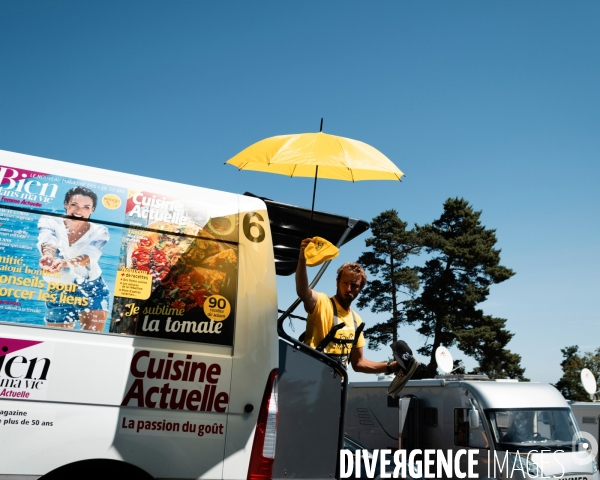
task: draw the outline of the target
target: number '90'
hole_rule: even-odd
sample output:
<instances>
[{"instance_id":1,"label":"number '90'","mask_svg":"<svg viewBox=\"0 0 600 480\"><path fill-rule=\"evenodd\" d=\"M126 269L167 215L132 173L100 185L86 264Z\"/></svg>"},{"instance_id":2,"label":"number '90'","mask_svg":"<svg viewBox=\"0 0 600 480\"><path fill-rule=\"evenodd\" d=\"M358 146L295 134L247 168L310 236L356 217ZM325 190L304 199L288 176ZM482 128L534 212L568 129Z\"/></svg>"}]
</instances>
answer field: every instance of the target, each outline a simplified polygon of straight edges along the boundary
<instances>
[{"instance_id":1,"label":"number '90'","mask_svg":"<svg viewBox=\"0 0 600 480\"><path fill-rule=\"evenodd\" d=\"M219 298L211 297L208 300L209 306L210 308L214 308L225 309L227 305L227 300L223 298Z\"/></svg>"}]
</instances>

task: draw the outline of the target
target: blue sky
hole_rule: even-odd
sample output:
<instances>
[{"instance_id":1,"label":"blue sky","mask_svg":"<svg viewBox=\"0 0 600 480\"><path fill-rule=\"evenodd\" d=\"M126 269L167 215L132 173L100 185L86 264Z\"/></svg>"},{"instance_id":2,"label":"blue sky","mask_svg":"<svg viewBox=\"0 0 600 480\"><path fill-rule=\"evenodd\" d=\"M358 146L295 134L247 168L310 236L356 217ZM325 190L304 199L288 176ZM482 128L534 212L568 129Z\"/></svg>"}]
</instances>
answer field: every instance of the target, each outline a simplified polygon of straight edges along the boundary
<instances>
[{"instance_id":1,"label":"blue sky","mask_svg":"<svg viewBox=\"0 0 600 480\"><path fill-rule=\"evenodd\" d=\"M324 131L364 141L381 150L408 175L402 183L319 181L316 208L369 220L382 211L394 207L408 224L431 222L441 214L444 199L463 196L482 212L483 224L496 230L503 264L518 272L512 279L493 288L484 312L508 319L507 328L516 334L508 348L520 354L529 379L554 383L560 378L561 347L578 344L584 352L600 347L598 221L600 164L600 3L591 0L507 2L442 1L218 2L181 1L19 2L0 0L0 149L95 166L240 193L247 191L288 203L310 207L312 181L238 171L222 163L256 140L274 135L318 130L320 118L324 116ZM343 249L339 261L354 260L364 249L365 234ZM279 282L280 307L293 301L293 280L286 277ZM424 342L411 327L403 327L400 335L416 348ZM333 290L333 274L323 278L321 288ZM389 351L368 352L372 359L385 359ZM363 310L363 319L372 324L378 317ZM352 373L351 381L369 378Z\"/></svg>"}]
</instances>

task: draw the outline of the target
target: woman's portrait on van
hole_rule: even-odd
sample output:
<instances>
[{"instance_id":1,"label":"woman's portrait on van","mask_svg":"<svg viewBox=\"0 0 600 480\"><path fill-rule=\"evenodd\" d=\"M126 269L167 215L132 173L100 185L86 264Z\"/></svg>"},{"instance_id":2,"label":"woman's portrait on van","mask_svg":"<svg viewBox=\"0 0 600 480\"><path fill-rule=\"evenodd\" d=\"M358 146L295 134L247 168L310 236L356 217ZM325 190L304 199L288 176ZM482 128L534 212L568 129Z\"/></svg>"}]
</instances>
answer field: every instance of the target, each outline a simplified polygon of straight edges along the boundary
<instances>
[{"instance_id":1,"label":"woman's portrait on van","mask_svg":"<svg viewBox=\"0 0 600 480\"><path fill-rule=\"evenodd\" d=\"M97 195L90 189L81 186L77 186L67 191L64 200L65 216L42 215L38 222L38 239L37 246L41 256L39 264L44 273L44 279L47 283L46 290L46 307L45 322L47 326L63 328L75 328L78 322L81 329L102 332L108 315L108 300L110 292L102 277L102 271L98 262L102 254L102 249L110 238L108 228L89 221L97 205Z\"/></svg>"}]
</instances>

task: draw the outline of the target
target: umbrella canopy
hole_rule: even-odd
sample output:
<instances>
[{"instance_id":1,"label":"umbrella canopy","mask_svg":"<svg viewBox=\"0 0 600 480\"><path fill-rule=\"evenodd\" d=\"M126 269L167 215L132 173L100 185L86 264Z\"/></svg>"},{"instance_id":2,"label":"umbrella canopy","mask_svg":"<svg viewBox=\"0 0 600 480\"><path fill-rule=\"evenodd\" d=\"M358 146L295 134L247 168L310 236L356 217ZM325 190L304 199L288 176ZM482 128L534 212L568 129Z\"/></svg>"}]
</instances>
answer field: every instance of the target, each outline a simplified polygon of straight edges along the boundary
<instances>
[{"instance_id":1,"label":"umbrella canopy","mask_svg":"<svg viewBox=\"0 0 600 480\"><path fill-rule=\"evenodd\" d=\"M386 156L370 145L353 139L318 132L301 134L275 136L260 141L248 147L230 159L226 163L237 167L241 170L249 170L280 174L292 177L309 177L342 180L355 182L365 180L401 180L404 173L393 164Z\"/></svg>"}]
</instances>

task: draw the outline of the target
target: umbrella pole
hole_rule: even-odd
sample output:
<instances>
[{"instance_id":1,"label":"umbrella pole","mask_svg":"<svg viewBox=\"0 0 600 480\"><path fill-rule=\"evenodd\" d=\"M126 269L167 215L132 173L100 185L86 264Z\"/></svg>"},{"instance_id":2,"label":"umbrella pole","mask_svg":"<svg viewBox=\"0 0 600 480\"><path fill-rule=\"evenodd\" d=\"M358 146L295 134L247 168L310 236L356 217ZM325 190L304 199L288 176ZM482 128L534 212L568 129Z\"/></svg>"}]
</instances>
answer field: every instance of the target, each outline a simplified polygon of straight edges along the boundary
<instances>
[{"instance_id":1,"label":"umbrella pole","mask_svg":"<svg viewBox=\"0 0 600 480\"><path fill-rule=\"evenodd\" d=\"M309 228L308 237L310 237L312 232L312 227L314 212L315 201L316 189L317 181L318 169L318 165L316 166L313 193L312 205L310 223Z\"/></svg>"},{"instance_id":2,"label":"umbrella pole","mask_svg":"<svg viewBox=\"0 0 600 480\"><path fill-rule=\"evenodd\" d=\"M315 174L315 178L313 192L312 207L311 212L311 216L309 228L308 237L310 237L312 232L312 226L314 211L316 189L318 170L318 164L316 167ZM323 118L321 118L320 127L320 132L322 132L323 122Z\"/></svg>"}]
</instances>

